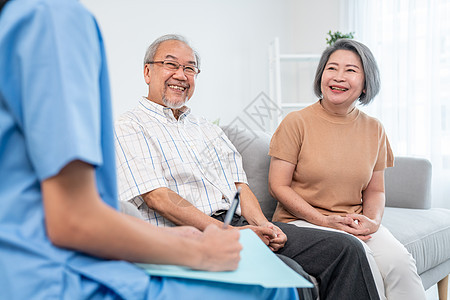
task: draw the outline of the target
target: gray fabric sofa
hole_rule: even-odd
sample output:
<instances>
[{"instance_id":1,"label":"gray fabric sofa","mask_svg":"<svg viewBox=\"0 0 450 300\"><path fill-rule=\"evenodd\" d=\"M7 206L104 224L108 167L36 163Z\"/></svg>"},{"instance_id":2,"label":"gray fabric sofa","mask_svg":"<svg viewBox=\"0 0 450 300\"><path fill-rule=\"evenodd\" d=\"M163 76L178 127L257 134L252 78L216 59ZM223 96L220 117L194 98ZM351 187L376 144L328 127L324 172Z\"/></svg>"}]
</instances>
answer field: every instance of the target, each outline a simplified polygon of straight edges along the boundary
<instances>
[{"instance_id":1,"label":"gray fabric sofa","mask_svg":"<svg viewBox=\"0 0 450 300\"><path fill-rule=\"evenodd\" d=\"M395 167L387 169L385 177L386 187L386 207L382 224L387 227L398 240L403 243L416 260L417 268L425 289L429 288L438 282L440 299L447 299L448 274L450 273L450 209L431 208L431 165L428 160L409 157L396 157L395 162ZM224 131L243 157L243 163L248 179L249 184L259 201L266 217L270 220L273 214L276 204L276 200L272 198L268 191L268 174L270 159L268 152L270 137L267 133L232 127L223 127Z\"/></svg>"}]
</instances>

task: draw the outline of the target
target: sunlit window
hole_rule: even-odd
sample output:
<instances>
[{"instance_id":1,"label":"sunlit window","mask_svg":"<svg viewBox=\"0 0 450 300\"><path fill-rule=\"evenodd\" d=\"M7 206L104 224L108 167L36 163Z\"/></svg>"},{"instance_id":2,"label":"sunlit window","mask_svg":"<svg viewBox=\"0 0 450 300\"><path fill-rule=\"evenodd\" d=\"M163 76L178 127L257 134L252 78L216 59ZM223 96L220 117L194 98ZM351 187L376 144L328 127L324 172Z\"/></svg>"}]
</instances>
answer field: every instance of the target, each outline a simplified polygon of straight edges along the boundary
<instances>
[{"instance_id":1,"label":"sunlit window","mask_svg":"<svg viewBox=\"0 0 450 300\"><path fill-rule=\"evenodd\" d=\"M380 68L382 80L381 93L365 110L371 115L380 119L385 127L396 155L404 155L425 157L432 161L435 197L432 201L443 202L450 194L450 48L450 0L424 0L420 1L398 0L379 0L375 1L359 0L344 1L349 15L346 21L347 31L355 31L355 38L368 45L374 53Z\"/></svg>"}]
</instances>

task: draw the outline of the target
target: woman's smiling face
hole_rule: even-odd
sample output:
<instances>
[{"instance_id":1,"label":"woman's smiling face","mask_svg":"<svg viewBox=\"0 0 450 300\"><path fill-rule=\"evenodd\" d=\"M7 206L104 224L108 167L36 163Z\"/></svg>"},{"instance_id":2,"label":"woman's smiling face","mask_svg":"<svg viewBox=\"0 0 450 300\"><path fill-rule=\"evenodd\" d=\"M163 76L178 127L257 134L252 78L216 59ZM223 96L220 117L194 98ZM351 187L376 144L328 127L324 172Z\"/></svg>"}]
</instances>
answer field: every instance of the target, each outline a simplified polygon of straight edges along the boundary
<instances>
[{"instance_id":1,"label":"woman's smiling face","mask_svg":"<svg viewBox=\"0 0 450 300\"><path fill-rule=\"evenodd\" d=\"M360 57L352 51L348 50L337 50L331 54L325 66L321 79L321 88L324 104L330 106L353 108L356 101L364 91L365 79L365 75Z\"/></svg>"}]
</instances>

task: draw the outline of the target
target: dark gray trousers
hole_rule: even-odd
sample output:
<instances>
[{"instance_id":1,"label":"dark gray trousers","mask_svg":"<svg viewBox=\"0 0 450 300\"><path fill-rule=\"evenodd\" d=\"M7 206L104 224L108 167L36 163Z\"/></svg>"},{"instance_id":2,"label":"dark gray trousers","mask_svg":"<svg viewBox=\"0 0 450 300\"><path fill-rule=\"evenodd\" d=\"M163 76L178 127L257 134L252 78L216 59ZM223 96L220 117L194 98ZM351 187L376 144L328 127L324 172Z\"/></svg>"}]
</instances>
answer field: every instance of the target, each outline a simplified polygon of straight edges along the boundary
<instances>
[{"instance_id":1,"label":"dark gray trousers","mask_svg":"<svg viewBox=\"0 0 450 300\"><path fill-rule=\"evenodd\" d=\"M379 298L375 284L366 256L364 248L356 238L347 234L332 232L310 228L304 228L289 224L277 222L274 222L286 235L288 239L284 247L275 253L285 256L295 261L299 266L289 266L309 280L307 273L317 280L319 287L319 295L321 300L331 299L334 300L352 300L357 299L362 300L366 299L375 300ZM314 289L301 289L300 294L300 299L314 299ZM243 217L235 215L231 223L232 226L244 226L249 224ZM213 217L223 222L224 214ZM307 271L305 275L301 273L301 270Z\"/></svg>"}]
</instances>

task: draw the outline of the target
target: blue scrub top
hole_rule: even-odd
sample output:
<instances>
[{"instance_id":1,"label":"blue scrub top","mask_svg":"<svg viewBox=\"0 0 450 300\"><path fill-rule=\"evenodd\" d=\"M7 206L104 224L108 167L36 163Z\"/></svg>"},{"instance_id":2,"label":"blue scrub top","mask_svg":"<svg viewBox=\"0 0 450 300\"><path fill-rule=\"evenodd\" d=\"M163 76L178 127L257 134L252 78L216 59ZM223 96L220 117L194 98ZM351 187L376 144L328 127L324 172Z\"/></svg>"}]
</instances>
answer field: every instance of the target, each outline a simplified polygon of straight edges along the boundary
<instances>
[{"instance_id":1,"label":"blue scrub top","mask_svg":"<svg viewBox=\"0 0 450 300\"><path fill-rule=\"evenodd\" d=\"M149 277L131 264L118 261L104 261L75 252L54 247L46 236L40 182L55 175L69 162L77 159L95 165L98 191L105 202L114 207L117 203L111 106L105 54L100 33L94 18L75 0L28 0L18 1L12 0L6 4L0 16L0 225L0 299L62 299L64 295L70 295L70 299L85 298L91 293L98 293L99 281L125 298L144 299ZM134 281L126 282L132 276Z\"/></svg>"},{"instance_id":2,"label":"blue scrub top","mask_svg":"<svg viewBox=\"0 0 450 300\"><path fill-rule=\"evenodd\" d=\"M113 207L117 207L115 164L110 93L104 46L98 26L93 16L77 0L10 0L0 14L0 299L83 299L87 298L112 299L118 298L129 299L178 299L182 294L184 299L198 299L200 295L214 295L213 299L297 299L295 289L265 289L255 286L235 285L149 276L132 264L121 261L107 261L53 246L46 236L40 182L57 174L65 165L74 160L81 160L95 166L98 191L104 201Z\"/></svg>"}]
</instances>

